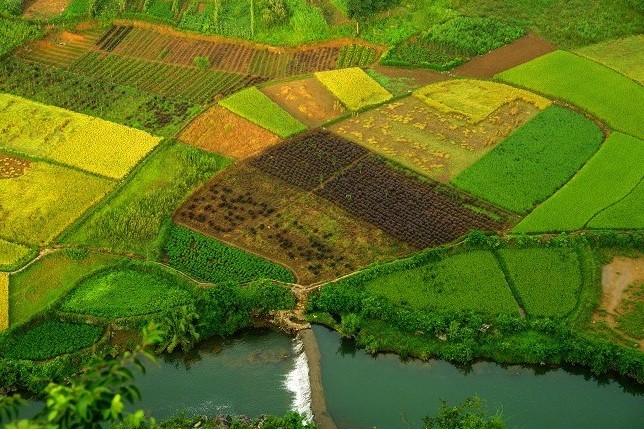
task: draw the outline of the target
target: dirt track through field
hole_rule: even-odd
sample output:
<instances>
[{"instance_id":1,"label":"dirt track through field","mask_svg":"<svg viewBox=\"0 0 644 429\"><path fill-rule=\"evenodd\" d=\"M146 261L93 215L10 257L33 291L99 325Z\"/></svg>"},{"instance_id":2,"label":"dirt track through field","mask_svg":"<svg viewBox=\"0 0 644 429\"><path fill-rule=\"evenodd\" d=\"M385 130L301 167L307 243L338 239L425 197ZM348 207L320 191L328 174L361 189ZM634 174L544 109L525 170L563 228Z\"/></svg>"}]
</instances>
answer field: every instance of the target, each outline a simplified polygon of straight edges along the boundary
<instances>
[{"instance_id":1,"label":"dirt track through field","mask_svg":"<svg viewBox=\"0 0 644 429\"><path fill-rule=\"evenodd\" d=\"M452 70L451 73L459 76L483 78L490 78L499 73L519 65L556 50L554 46L544 39L530 32L528 35L514 42L497 49L487 54L476 57L467 63Z\"/></svg>"}]
</instances>

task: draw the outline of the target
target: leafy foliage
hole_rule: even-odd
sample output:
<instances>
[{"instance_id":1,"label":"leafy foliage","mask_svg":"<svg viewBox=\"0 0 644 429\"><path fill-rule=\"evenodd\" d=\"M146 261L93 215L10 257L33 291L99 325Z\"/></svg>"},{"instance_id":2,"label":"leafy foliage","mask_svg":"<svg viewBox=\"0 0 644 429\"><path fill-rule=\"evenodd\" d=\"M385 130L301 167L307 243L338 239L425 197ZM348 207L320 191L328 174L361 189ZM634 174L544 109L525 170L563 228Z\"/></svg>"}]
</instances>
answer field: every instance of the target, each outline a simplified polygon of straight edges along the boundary
<instances>
[{"instance_id":1,"label":"leafy foliage","mask_svg":"<svg viewBox=\"0 0 644 429\"><path fill-rule=\"evenodd\" d=\"M356 19L364 19L399 4L401 0L347 0L346 3L347 12L350 17Z\"/></svg>"},{"instance_id":2,"label":"leafy foliage","mask_svg":"<svg viewBox=\"0 0 644 429\"><path fill-rule=\"evenodd\" d=\"M107 318L122 318L150 314L188 304L192 301L192 295L189 284L178 276L172 275L159 268L151 266L142 266L137 269L133 268L117 268L99 272L84 280L79 285L61 304L61 310L69 312Z\"/></svg>"},{"instance_id":3,"label":"leafy foliage","mask_svg":"<svg viewBox=\"0 0 644 429\"><path fill-rule=\"evenodd\" d=\"M294 281L293 274L285 268L239 249L228 246L220 242L179 226L172 226L169 230L163 246L164 255L168 258L168 263L179 270L183 271L202 281L217 283L232 281L242 283L265 278L289 282Z\"/></svg>"},{"instance_id":4,"label":"leafy foliage","mask_svg":"<svg viewBox=\"0 0 644 429\"><path fill-rule=\"evenodd\" d=\"M199 316L193 305L188 305L166 312L159 320L158 325L162 339L156 350L160 352L166 352L171 353L179 347L184 352L191 350L200 338L196 326Z\"/></svg>"},{"instance_id":5,"label":"leafy foliage","mask_svg":"<svg viewBox=\"0 0 644 429\"><path fill-rule=\"evenodd\" d=\"M19 359L42 360L65 354L72 353L92 345L97 342L103 330L97 326L85 324L62 322L50 319L32 326L12 331L3 338L0 344L0 354L11 359Z\"/></svg>"},{"instance_id":6,"label":"leafy foliage","mask_svg":"<svg viewBox=\"0 0 644 429\"><path fill-rule=\"evenodd\" d=\"M469 397L459 404L451 406L445 401L441 401L441 406L436 416L431 417L427 416L424 420L425 429L502 429L507 428L500 412L490 416L481 399L477 397Z\"/></svg>"},{"instance_id":7,"label":"leafy foliage","mask_svg":"<svg viewBox=\"0 0 644 429\"><path fill-rule=\"evenodd\" d=\"M598 149L604 137L599 127L582 115L558 106L551 106L517 130L485 156L467 169L452 181L456 186L495 204L519 213L526 213L536 204L546 199L568 181Z\"/></svg>"},{"instance_id":8,"label":"leafy foliage","mask_svg":"<svg viewBox=\"0 0 644 429\"><path fill-rule=\"evenodd\" d=\"M42 37L43 33L39 26L27 22L16 18L3 17L0 8L0 59L15 48L25 43L29 40Z\"/></svg>"}]
</instances>

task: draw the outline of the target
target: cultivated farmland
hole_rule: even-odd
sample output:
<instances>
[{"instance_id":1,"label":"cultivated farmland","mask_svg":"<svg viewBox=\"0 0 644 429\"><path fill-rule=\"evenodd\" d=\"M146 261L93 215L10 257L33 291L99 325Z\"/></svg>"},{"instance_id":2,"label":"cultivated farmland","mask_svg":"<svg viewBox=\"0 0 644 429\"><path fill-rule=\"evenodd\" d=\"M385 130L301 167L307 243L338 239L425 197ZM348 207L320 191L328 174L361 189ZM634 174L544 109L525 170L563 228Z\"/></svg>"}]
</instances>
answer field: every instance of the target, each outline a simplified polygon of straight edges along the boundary
<instances>
[{"instance_id":1,"label":"cultivated farmland","mask_svg":"<svg viewBox=\"0 0 644 429\"><path fill-rule=\"evenodd\" d=\"M644 35L636 35L620 39L605 42L580 48L575 51L578 54L591 59L612 69L644 85Z\"/></svg>"},{"instance_id":2,"label":"cultivated farmland","mask_svg":"<svg viewBox=\"0 0 644 429\"><path fill-rule=\"evenodd\" d=\"M550 198L540 205L513 230L517 232L543 232L568 231L582 229L600 213L627 196L641 182L644 175L644 141L622 134L614 133L606 141L599 150L575 176L572 180Z\"/></svg>"},{"instance_id":3,"label":"cultivated farmland","mask_svg":"<svg viewBox=\"0 0 644 429\"><path fill-rule=\"evenodd\" d=\"M560 248L500 249L499 254L509 273L511 280L519 295L521 303L529 316L542 317L564 317L574 310L579 298L583 284L579 256L574 248Z\"/></svg>"},{"instance_id":4,"label":"cultivated farmland","mask_svg":"<svg viewBox=\"0 0 644 429\"><path fill-rule=\"evenodd\" d=\"M0 332L6 330L9 326L9 274L7 273L0 272Z\"/></svg>"},{"instance_id":5,"label":"cultivated farmland","mask_svg":"<svg viewBox=\"0 0 644 429\"><path fill-rule=\"evenodd\" d=\"M543 201L550 196L570 179L599 148L604 136L598 126L583 116L558 106L551 106L532 119L513 133L486 155L455 178L451 183L492 203L518 213L527 213L535 204Z\"/></svg>"},{"instance_id":6,"label":"cultivated farmland","mask_svg":"<svg viewBox=\"0 0 644 429\"><path fill-rule=\"evenodd\" d=\"M332 94L315 78L304 79L284 82L262 88L262 92L278 104L290 114L308 126L314 128L320 126L329 121L342 115L346 110L340 101Z\"/></svg>"},{"instance_id":7,"label":"cultivated farmland","mask_svg":"<svg viewBox=\"0 0 644 429\"><path fill-rule=\"evenodd\" d=\"M393 96L362 70L358 68L349 68L340 70L321 72L315 73L316 78L349 109L354 111L375 104L385 102Z\"/></svg>"},{"instance_id":8,"label":"cultivated farmland","mask_svg":"<svg viewBox=\"0 0 644 429\"><path fill-rule=\"evenodd\" d=\"M587 110L609 124L617 130L627 133L639 138L644 138L644 87L612 70L593 61L565 51L557 51L497 75L497 77L503 80L547 95L565 100Z\"/></svg>"},{"instance_id":9,"label":"cultivated farmland","mask_svg":"<svg viewBox=\"0 0 644 429\"><path fill-rule=\"evenodd\" d=\"M121 179L150 151L159 143L160 139L144 132L62 109L44 105L6 94L0 94L0 147L33 157L42 158L72 166L99 175L115 179Z\"/></svg>"},{"instance_id":10,"label":"cultivated farmland","mask_svg":"<svg viewBox=\"0 0 644 429\"><path fill-rule=\"evenodd\" d=\"M409 97L386 104L336 124L331 128L336 132L386 157L394 160L420 173L442 182L448 182L490 150L506 136L537 114L541 108L548 104L547 100L503 85L476 81L449 81L428 86L418 91L415 97Z\"/></svg>"},{"instance_id":11,"label":"cultivated farmland","mask_svg":"<svg viewBox=\"0 0 644 429\"><path fill-rule=\"evenodd\" d=\"M281 137L288 137L306 130L306 126L290 115L283 109L255 87L251 87L237 93L225 99L220 101L220 104L229 110L274 133Z\"/></svg>"},{"instance_id":12,"label":"cultivated farmland","mask_svg":"<svg viewBox=\"0 0 644 429\"><path fill-rule=\"evenodd\" d=\"M31 248L20 244L14 243L1 239L0 240L0 270L13 266L23 260L31 254L33 253Z\"/></svg>"},{"instance_id":13,"label":"cultivated farmland","mask_svg":"<svg viewBox=\"0 0 644 429\"><path fill-rule=\"evenodd\" d=\"M39 161L32 162L22 176L0 180L0 194L2 221L0 225L0 236L8 240L37 245L46 245L90 207L99 201L116 184L111 180L99 177L61 166Z\"/></svg>"},{"instance_id":14,"label":"cultivated farmland","mask_svg":"<svg viewBox=\"0 0 644 429\"><path fill-rule=\"evenodd\" d=\"M217 105L198 117L183 131L179 137L181 141L205 150L219 153L234 159L244 159L253 155L282 141L278 136L242 117L229 111L225 108Z\"/></svg>"}]
</instances>

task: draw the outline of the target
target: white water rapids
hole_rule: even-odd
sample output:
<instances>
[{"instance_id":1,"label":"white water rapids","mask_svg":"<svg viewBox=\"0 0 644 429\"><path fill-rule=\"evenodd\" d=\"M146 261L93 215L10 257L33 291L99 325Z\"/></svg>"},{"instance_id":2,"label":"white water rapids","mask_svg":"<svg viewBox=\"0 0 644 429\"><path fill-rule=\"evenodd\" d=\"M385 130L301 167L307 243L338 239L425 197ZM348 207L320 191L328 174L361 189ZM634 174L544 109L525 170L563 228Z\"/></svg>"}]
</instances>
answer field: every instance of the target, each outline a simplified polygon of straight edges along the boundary
<instances>
[{"instance_id":1,"label":"white water rapids","mask_svg":"<svg viewBox=\"0 0 644 429\"><path fill-rule=\"evenodd\" d=\"M303 415L307 420L312 421L313 417L311 406L311 389L309 375L309 369L308 360L301 340L296 338L293 342L293 346L296 356L293 367L284 380L284 385L287 390L291 392L293 398L292 403L292 409Z\"/></svg>"}]
</instances>

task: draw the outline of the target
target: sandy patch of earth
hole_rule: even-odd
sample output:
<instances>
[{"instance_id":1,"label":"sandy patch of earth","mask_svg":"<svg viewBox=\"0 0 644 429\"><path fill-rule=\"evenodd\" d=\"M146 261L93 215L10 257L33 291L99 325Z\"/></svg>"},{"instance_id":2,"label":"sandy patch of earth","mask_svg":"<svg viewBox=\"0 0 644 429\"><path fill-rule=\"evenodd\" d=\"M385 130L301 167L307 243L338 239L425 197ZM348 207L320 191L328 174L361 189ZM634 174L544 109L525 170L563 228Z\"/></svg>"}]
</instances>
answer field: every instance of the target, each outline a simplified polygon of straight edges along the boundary
<instances>
[{"instance_id":1,"label":"sandy patch of earth","mask_svg":"<svg viewBox=\"0 0 644 429\"><path fill-rule=\"evenodd\" d=\"M50 18L62 14L72 0L34 0L28 3L22 15L27 18Z\"/></svg>"}]
</instances>

